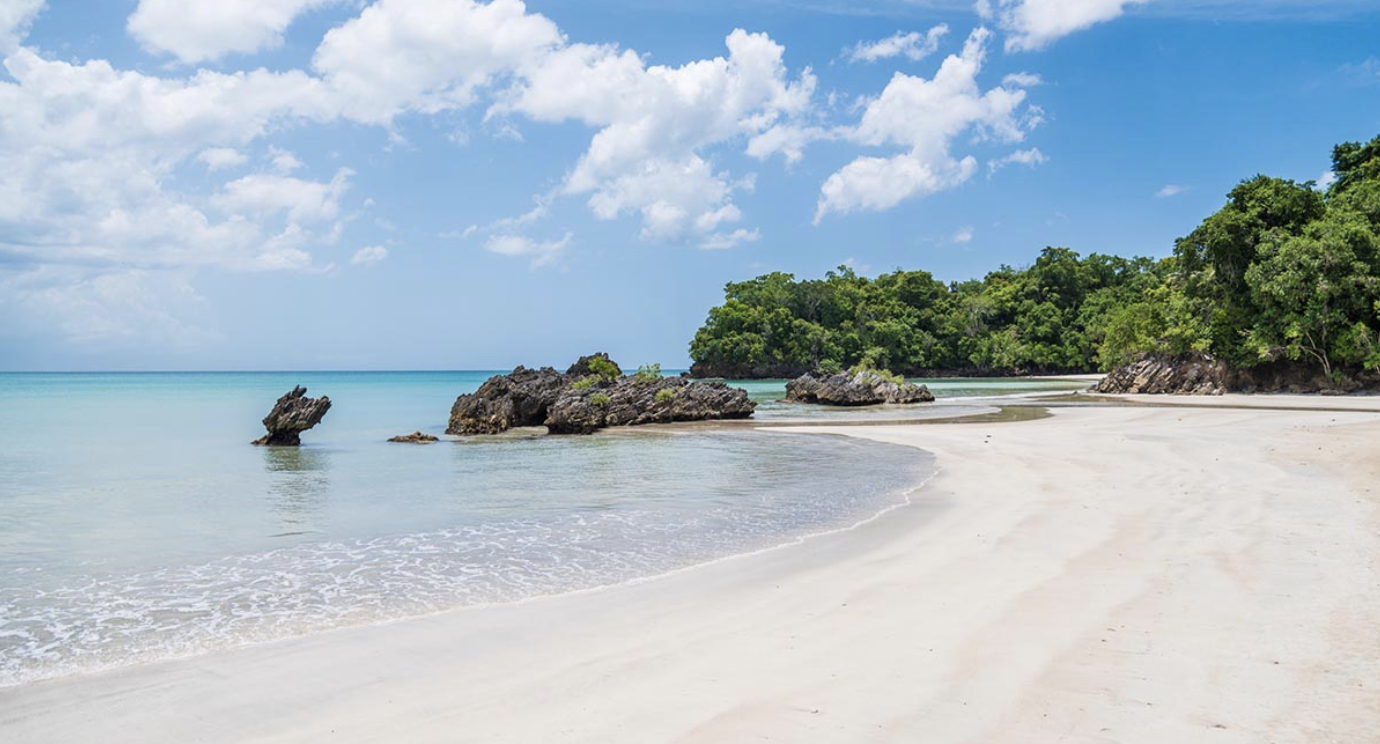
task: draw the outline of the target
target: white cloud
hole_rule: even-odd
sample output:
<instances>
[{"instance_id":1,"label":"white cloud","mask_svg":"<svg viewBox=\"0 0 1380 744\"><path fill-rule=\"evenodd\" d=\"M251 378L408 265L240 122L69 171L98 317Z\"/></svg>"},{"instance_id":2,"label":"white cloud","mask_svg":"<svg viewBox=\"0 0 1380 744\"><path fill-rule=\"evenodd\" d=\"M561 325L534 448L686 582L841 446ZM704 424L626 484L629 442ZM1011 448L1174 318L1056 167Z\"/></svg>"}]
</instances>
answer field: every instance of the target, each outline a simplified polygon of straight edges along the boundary
<instances>
[{"instance_id":1,"label":"white cloud","mask_svg":"<svg viewBox=\"0 0 1380 744\"><path fill-rule=\"evenodd\" d=\"M1010 73L1003 77L1003 85L1011 87L1019 87L1026 88L1038 86L1043 84L1043 80L1039 75L1026 72Z\"/></svg>"},{"instance_id":2,"label":"white cloud","mask_svg":"<svg viewBox=\"0 0 1380 744\"><path fill-rule=\"evenodd\" d=\"M13 50L25 36L29 25L46 3L42 0L2 0L0 4L0 54L7 53Z\"/></svg>"},{"instance_id":3,"label":"white cloud","mask_svg":"<svg viewBox=\"0 0 1380 744\"><path fill-rule=\"evenodd\" d=\"M1016 164L1033 167L1048 162L1048 158L1036 147L1023 150L1017 150L1001 158L988 162L989 174L994 173L1007 165Z\"/></svg>"},{"instance_id":4,"label":"white cloud","mask_svg":"<svg viewBox=\"0 0 1380 744\"><path fill-rule=\"evenodd\" d=\"M887 210L904 200L950 189L968 180L977 169L977 159L970 154L957 159L951 152L952 141L967 131L974 139L1018 143L1035 121L1022 119L1019 111L1026 98L1025 90L1004 86L982 91L975 80L984 62L990 32L980 27L968 37L960 54L947 56L931 80L897 72L880 96L867 102L860 123L842 134L848 139L869 146L897 146L905 150L889 157L860 156L830 176L822 186L814 222L831 213L843 214L861 209L875 211Z\"/></svg>"},{"instance_id":5,"label":"white cloud","mask_svg":"<svg viewBox=\"0 0 1380 744\"><path fill-rule=\"evenodd\" d=\"M527 237L518 235L492 235L485 244L483 249L499 255L530 258L532 267L536 268L553 263L568 246L572 239L572 233L566 233L561 239L552 241L537 241Z\"/></svg>"},{"instance_id":6,"label":"white cloud","mask_svg":"<svg viewBox=\"0 0 1380 744\"><path fill-rule=\"evenodd\" d=\"M1319 190L1325 190L1335 183L1337 179L1335 172L1331 170L1327 170L1320 174L1315 181L1315 187Z\"/></svg>"},{"instance_id":7,"label":"white cloud","mask_svg":"<svg viewBox=\"0 0 1380 744\"><path fill-rule=\"evenodd\" d=\"M372 266L386 259L389 254L388 250L384 246L378 245L373 245L362 248L355 252L349 262L354 265Z\"/></svg>"},{"instance_id":8,"label":"white cloud","mask_svg":"<svg viewBox=\"0 0 1380 744\"><path fill-rule=\"evenodd\" d=\"M226 212L262 215L274 215L285 212L290 222L301 224L333 220L339 212L340 200L349 187L349 179L354 173L348 169L339 169L330 182L323 183L274 174L253 174L227 183L222 193L213 200Z\"/></svg>"},{"instance_id":9,"label":"white cloud","mask_svg":"<svg viewBox=\"0 0 1380 744\"><path fill-rule=\"evenodd\" d=\"M923 35L918 32L905 33L898 31L891 37L872 42L858 42L853 48L844 50L845 58L851 62L871 62L903 55L912 61L918 61L936 52L943 36L948 33L949 27L945 24L940 24L933 27Z\"/></svg>"},{"instance_id":10,"label":"white cloud","mask_svg":"<svg viewBox=\"0 0 1380 744\"><path fill-rule=\"evenodd\" d=\"M993 19L1007 34L1005 51L1033 51L1045 48L1058 39L1091 26L1120 16L1127 6L1149 2L1149 0L996 0L992 2L981 0L977 3L978 12L985 19Z\"/></svg>"},{"instance_id":11,"label":"white cloud","mask_svg":"<svg viewBox=\"0 0 1380 744\"><path fill-rule=\"evenodd\" d=\"M519 82L489 109L490 118L520 113L542 122L576 120L598 129L589 147L564 180L561 190L565 195L587 195L588 205L599 219L613 219L629 213L641 216L643 239L667 242L702 240L718 231L721 224L741 220L741 213L731 197L743 184L716 170L703 151L732 141L747 141L750 154L763 159L778 151L788 159L797 158L809 135L794 120L808 111L816 80L807 69L795 80L790 80L783 62L784 49L765 35L736 30L727 37L728 56L691 62L678 67L647 66L636 53L611 46L572 44L553 49L519 69Z\"/></svg>"},{"instance_id":12,"label":"white cloud","mask_svg":"<svg viewBox=\"0 0 1380 744\"><path fill-rule=\"evenodd\" d=\"M1176 184L1167 184L1153 194L1157 198L1167 198L1175 196L1185 191L1187 187Z\"/></svg>"},{"instance_id":13,"label":"white cloud","mask_svg":"<svg viewBox=\"0 0 1380 744\"><path fill-rule=\"evenodd\" d=\"M486 5L466 0L378 0L353 19L326 34L311 63L335 93L346 116L362 122L386 124L403 111L432 113L474 103L477 91L495 79L533 61L564 42L558 27L544 16L528 13L520 0L494 0Z\"/></svg>"},{"instance_id":14,"label":"white cloud","mask_svg":"<svg viewBox=\"0 0 1380 744\"><path fill-rule=\"evenodd\" d=\"M209 172L238 166L248 161L247 156L233 148L216 147L203 150L197 156L197 160L205 164Z\"/></svg>"},{"instance_id":15,"label":"white cloud","mask_svg":"<svg viewBox=\"0 0 1380 744\"><path fill-rule=\"evenodd\" d=\"M270 160L274 169L278 172L285 175L293 172L305 166L292 152L275 147L270 147L269 152Z\"/></svg>"},{"instance_id":16,"label":"white cloud","mask_svg":"<svg viewBox=\"0 0 1380 744\"><path fill-rule=\"evenodd\" d=\"M755 242L759 240L761 236L759 230L755 229L738 228L730 233L715 233L709 236L700 243L700 248L708 250L722 250L732 248L742 243Z\"/></svg>"},{"instance_id":17,"label":"white cloud","mask_svg":"<svg viewBox=\"0 0 1380 744\"><path fill-rule=\"evenodd\" d=\"M185 63L197 63L216 59L230 53L251 53L281 45L283 32L298 15L310 9L342 1L338 0L142 0L127 22L127 30L150 52L172 54Z\"/></svg>"},{"instance_id":18,"label":"white cloud","mask_svg":"<svg viewBox=\"0 0 1380 744\"><path fill-rule=\"evenodd\" d=\"M962 244L971 242L974 236L974 228L971 226L965 226L958 229L951 238L952 243Z\"/></svg>"}]
</instances>

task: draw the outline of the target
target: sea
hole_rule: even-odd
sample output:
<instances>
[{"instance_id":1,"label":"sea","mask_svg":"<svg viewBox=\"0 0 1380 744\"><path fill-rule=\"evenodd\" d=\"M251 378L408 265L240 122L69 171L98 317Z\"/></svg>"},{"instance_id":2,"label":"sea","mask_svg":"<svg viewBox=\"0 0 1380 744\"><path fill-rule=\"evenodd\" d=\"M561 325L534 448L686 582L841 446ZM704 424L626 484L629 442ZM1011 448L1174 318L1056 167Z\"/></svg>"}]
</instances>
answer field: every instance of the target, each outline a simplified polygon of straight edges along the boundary
<instances>
[{"instance_id":1,"label":"sea","mask_svg":"<svg viewBox=\"0 0 1380 744\"><path fill-rule=\"evenodd\" d=\"M452 402L498 372L0 373L0 687L197 654L354 625L376 623L475 605L512 602L633 581L855 525L916 498L912 490L934 470L930 456L919 450L834 436L759 429L749 425L640 427L585 436L547 436L530 429L493 437L446 438L429 445L387 443L390 436L418 431L442 436ZM251 447L274 400L297 384L334 405L298 448ZM764 423L939 415L944 406L839 411L781 403L784 381L739 382L760 405L755 418ZM978 410L989 396L1077 388L1077 382L945 380L928 382L938 397Z\"/></svg>"}]
</instances>

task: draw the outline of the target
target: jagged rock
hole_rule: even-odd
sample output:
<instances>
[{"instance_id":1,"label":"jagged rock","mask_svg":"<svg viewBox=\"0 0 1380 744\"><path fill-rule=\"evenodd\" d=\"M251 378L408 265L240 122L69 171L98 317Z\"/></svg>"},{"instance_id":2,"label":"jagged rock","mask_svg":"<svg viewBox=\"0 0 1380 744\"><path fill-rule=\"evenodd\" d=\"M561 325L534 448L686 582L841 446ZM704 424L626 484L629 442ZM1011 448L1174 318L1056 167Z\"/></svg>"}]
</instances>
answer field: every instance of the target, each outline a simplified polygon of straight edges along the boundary
<instances>
[{"instance_id":1,"label":"jagged rock","mask_svg":"<svg viewBox=\"0 0 1380 744\"><path fill-rule=\"evenodd\" d=\"M293 390L279 398L272 410L262 421L269 434L251 443L255 445L280 446L300 446L300 433L313 427L320 422L331 406L331 400L326 396L315 398L305 398L306 388L297 385Z\"/></svg>"},{"instance_id":2,"label":"jagged rock","mask_svg":"<svg viewBox=\"0 0 1380 744\"><path fill-rule=\"evenodd\" d=\"M545 423L551 433L590 433L603 427L751 417L755 407L744 390L730 387L721 382L693 382L684 378L663 378L648 383L632 376L580 390L569 390L561 395L549 410Z\"/></svg>"},{"instance_id":3,"label":"jagged rock","mask_svg":"<svg viewBox=\"0 0 1380 744\"><path fill-rule=\"evenodd\" d=\"M1228 392L1243 393L1277 393L1339 395L1380 390L1380 371L1350 368L1334 368L1335 377L1327 375L1318 365L1286 359L1277 359L1246 368L1234 368L1201 353L1169 358L1146 355L1108 374L1091 392L1112 394L1131 393L1197 395L1220 395Z\"/></svg>"},{"instance_id":4,"label":"jagged rock","mask_svg":"<svg viewBox=\"0 0 1380 744\"><path fill-rule=\"evenodd\" d=\"M1175 358L1167 358L1147 355L1108 373L1091 391L1098 393L1119 394L1131 393L1191 395L1221 395L1229 390L1231 374L1225 364L1202 354Z\"/></svg>"},{"instance_id":5,"label":"jagged rock","mask_svg":"<svg viewBox=\"0 0 1380 744\"><path fill-rule=\"evenodd\" d=\"M602 378L589 367L596 357L612 363L605 353L583 356L563 374L549 367L534 371L520 366L511 374L491 377L474 393L457 397L447 426L447 434L496 434L513 427L545 425L551 433L589 433L604 427L715 419L747 418L755 407L745 391L719 383L696 382L681 377L646 380L630 375L610 380Z\"/></svg>"},{"instance_id":6,"label":"jagged rock","mask_svg":"<svg viewBox=\"0 0 1380 744\"><path fill-rule=\"evenodd\" d=\"M871 371L864 370L859 372L828 375L820 373L808 373L786 383L786 400L792 402L844 406L860 406L886 403L895 404L906 404L932 402L934 397L927 387L904 381L898 384Z\"/></svg>"},{"instance_id":7,"label":"jagged rock","mask_svg":"<svg viewBox=\"0 0 1380 744\"><path fill-rule=\"evenodd\" d=\"M551 367L534 370L519 366L510 375L499 375L489 378L475 393L459 396L452 408L446 432L453 435L494 434L516 427L541 425L545 420L548 408L572 381Z\"/></svg>"},{"instance_id":8,"label":"jagged rock","mask_svg":"<svg viewBox=\"0 0 1380 744\"><path fill-rule=\"evenodd\" d=\"M388 442L404 443L425 444L439 441L438 437L417 431L411 434L395 436L388 439Z\"/></svg>"}]
</instances>

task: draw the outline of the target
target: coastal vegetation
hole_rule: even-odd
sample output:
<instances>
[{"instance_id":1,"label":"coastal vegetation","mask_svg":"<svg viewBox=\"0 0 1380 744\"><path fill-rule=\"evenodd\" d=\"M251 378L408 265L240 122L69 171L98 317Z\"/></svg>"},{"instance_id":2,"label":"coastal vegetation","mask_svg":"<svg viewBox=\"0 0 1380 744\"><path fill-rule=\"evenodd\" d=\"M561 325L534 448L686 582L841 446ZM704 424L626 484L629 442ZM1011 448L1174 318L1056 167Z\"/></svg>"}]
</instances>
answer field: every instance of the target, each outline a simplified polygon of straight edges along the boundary
<instances>
[{"instance_id":1,"label":"coastal vegetation","mask_svg":"<svg viewBox=\"0 0 1380 744\"><path fill-rule=\"evenodd\" d=\"M1227 194L1227 203L1175 243L1172 255L1160 259L1079 253L1064 247L1046 247L1027 267L1002 266L981 279L944 283L925 270L898 270L869 280L844 265L820 279L799 279L779 271L725 286L725 303L713 308L689 346L695 376L790 377L810 371L829 373L851 368L887 370L913 376L943 374L998 375L1087 372L1111 369L1148 355L1164 358L1208 357L1240 370L1283 364L1319 372L1336 382L1380 364L1380 139L1364 143L1343 143L1332 150L1332 182L1326 186L1259 175L1241 182Z\"/></svg>"}]
</instances>

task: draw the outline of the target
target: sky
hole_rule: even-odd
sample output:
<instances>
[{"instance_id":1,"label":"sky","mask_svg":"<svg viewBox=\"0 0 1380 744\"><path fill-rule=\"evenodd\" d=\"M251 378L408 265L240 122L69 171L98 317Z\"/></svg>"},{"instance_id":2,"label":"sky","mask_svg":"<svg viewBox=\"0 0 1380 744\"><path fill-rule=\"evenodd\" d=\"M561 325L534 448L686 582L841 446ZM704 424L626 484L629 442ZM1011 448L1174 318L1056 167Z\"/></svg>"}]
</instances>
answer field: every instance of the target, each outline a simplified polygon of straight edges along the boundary
<instances>
[{"instance_id":1,"label":"sky","mask_svg":"<svg viewBox=\"0 0 1380 744\"><path fill-rule=\"evenodd\" d=\"M1258 173L1326 184L1332 145L1380 136L1380 7L1372 0L756 0L487 0L0 0L0 370L244 370L507 369L519 364L564 366L581 354L603 349L625 365L688 366L688 342L729 283L777 270L811 279L844 264L864 275L921 268L948 282L977 278L1002 265L1027 266L1045 245L1121 255L1164 256L1241 181Z\"/></svg>"}]
</instances>

